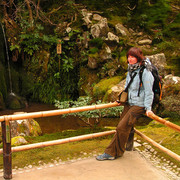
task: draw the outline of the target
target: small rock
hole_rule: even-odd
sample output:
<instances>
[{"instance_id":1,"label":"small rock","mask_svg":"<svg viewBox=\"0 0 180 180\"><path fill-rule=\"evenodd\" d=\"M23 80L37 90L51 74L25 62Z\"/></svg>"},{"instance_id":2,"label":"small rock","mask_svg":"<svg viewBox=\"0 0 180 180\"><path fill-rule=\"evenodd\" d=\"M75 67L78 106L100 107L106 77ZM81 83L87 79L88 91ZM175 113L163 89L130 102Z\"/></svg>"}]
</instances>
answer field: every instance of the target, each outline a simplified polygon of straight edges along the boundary
<instances>
[{"instance_id":1,"label":"small rock","mask_svg":"<svg viewBox=\"0 0 180 180\"><path fill-rule=\"evenodd\" d=\"M11 139L11 144L12 146L16 146L24 144L27 144L27 142L24 137L20 136L18 136Z\"/></svg>"},{"instance_id":2,"label":"small rock","mask_svg":"<svg viewBox=\"0 0 180 180\"><path fill-rule=\"evenodd\" d=\"M146 40L141 40L137 43L140 45L151 45L152 44L152 40L148 39L144 39Z\"/></svg>"}]
</instances>

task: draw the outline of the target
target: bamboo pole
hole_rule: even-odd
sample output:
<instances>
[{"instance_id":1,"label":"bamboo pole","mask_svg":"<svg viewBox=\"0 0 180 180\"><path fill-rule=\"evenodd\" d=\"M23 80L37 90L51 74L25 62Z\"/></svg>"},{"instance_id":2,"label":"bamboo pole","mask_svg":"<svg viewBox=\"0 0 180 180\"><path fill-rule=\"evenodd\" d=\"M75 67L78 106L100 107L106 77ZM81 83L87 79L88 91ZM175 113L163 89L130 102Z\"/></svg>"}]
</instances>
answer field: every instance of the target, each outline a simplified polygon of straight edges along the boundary
<instances>
[{"instance_id":1,"label":"bamboo pole","mask_svg":"<svg viewBox=\"0 0 180 180\"><path fill-rule=\"evenodd\" d=\"M179 126L164 119L158 116L153 113L151 113L147 116L150 117L152 119L157 121L165 125L166 126L171 128L179 132L180 132L180 126Z\"/></svg>"},{"instance_id":2,"label":"bamboo pole","mask_svg":"<svg viewBox=\"0 0 180 180\"><path fill-rule=\"evenodd\" d=\"M98 105L94 105L81 107L65 109L56 110L44 111L39 112L27 113L12 115L8 115L0 116L0 122L7 120L10 121L14 120L18 120L32 118L38 118L42 117L55 116L64 114L80 112L91 110L101 109L106 108L114 107L118 106L118 103L116 102L111 103Z\"/></svg>"},{"instance_id":3,"label":"bamboo pole","mask_svg":"<svg viewBox=\"0 0 180 180\"><path fill-rule=\"evenodd\" d=\"M22 151L27 150L38 148L47 147L47 146L58 145L62 144L67 143L78 141L90 139L99 137L104 136L110 135L115 133L116 131L114 130L110 130L112 131L107 131L103 132L90 134L86 135L84 135L68 138L57 140L50 141L37 143L26 145L14 147L11 148L11 151L14 152ZM0 149L0 154L4 153L3 152L3 149Z\"/></svg>"},{"instance_id":4,"label":"bamboo pole","mask_svg":"<svg viewBox=\"0 0 180 180\"><path fill-rule=\"evenodd\" d=\"M46 117L50 116L54 116L71 113L81 112L91 110L93 110L107 108L119 106L120 105L116 102L111 103L98 105L95 105L80 107L65 109L55 110L47 111L35 112L31 113L27 113L12 115L8 115L0 116L0 122L5 121L19 120L23 119L34 118ZM149 117L177 131L180 132L180 126L179 126L164 119L158 116L153 113L151 113L147 116Z\"/></svg>"},{"instance_id":5,"label":"bamboo pole","mask_svg":"<svg viewBox=\"0 0 180 180\"><path fill-rule=\"evenodd\" d=\"M180 156L166 148L162 146L145 135L136 129L134 129L137 134L146 140L154 146L158 148L162 151L169 155L170 156L178 161L180 161Z\"/></svg>"}]
</instances>

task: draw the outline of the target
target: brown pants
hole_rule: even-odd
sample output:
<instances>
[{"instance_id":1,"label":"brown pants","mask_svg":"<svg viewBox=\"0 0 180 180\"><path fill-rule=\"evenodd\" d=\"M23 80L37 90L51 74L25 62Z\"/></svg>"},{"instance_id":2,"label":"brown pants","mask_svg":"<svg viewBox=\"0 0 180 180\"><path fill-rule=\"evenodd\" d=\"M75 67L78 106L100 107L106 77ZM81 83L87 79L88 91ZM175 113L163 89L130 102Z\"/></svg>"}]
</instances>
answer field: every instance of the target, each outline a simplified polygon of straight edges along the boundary
<instances>
[{"instance_id":1,"label":"brown pants","mask_svg":"<svg viewBox=\"0 0 180 180\"><path fill-rule=\"evenodd\" d=\"M109 154L110 155L115 157L122 156L125 151L125 147L128 140L129 135L131 130L135 123L138 118L142 116L145 112L144 107L134 106L125 105L124 108L123 112L120 118L120 121L116 129L116 132L108 147L106 148L105 153Z\"/></svg>"}]
</instances>

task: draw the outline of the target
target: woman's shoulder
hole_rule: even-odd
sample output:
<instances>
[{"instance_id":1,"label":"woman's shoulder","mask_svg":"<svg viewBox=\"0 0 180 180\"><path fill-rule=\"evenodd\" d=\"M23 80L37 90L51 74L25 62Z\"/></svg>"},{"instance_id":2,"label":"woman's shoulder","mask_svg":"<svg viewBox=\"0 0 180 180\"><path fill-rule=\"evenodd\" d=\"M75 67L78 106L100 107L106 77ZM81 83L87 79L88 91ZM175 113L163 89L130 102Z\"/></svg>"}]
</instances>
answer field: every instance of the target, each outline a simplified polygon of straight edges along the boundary
<instances>
[{"instance_id":1,"label":"woman's shoulder","mask_svg":"<svg viewBox=\"0 0 180 180\"><path fill-rule=\"evenodd\" d=\"M153 80L153 76L151 70L150 70L146 68L144 68L142 75L144 78L152 78Z\"/></svg>"}]
</instances>

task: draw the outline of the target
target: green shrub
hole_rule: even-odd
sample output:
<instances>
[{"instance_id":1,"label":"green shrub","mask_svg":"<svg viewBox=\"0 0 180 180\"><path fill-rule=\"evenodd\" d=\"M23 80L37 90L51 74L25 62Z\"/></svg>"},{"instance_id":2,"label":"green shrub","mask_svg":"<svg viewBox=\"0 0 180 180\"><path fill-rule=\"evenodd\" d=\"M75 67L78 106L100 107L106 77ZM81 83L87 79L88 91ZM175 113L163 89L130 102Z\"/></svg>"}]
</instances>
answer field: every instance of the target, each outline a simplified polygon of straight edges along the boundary
<instances>
[{"instance_id":1,"label":"green shrub","mask_svg":"<svg viewBox=\"0 0 180 180\"><path fill-rule=\"evenodd\" d=\"M119 117L120 111L121 113L123 108L122 106L118 106L116 107L108 108L92 110L88 111L80 112L76 113L72 113L70 114L76 116L80 117L85 118L87 119L84 121L88 121L89 118L94 118L111 117ZM91 103L92 99L91 97L79 97L77 101L65 101L61 102L59 101L55 101L55 106L61 109L65 109L72 108L80 107L90 105L95 105L102 104L101 100L94 102L96 103ZM64 114L63 117L68 116L68 114Z\"/></svg>"},{"instance_id":2,"label":"green shrub","mask_svg":"<svg viewBox=\"0 0 180 180\"><path fill-rule=\"evenodd\" d=\"M95 47L99 49L101 49L104 42L102 38L95 38L89 41L89 45Z\"/></svg>"},{"instance_id":3,"label":"green shrub","mask_svg":"<svg viewBox=\"0 0 180 180\"><path fill-rule=\"evenodd\" d=\"M163 31L163 35L166 37L170 38L177 37L175 38L180 39L180 24L178 23L171 23L173 24L169 24ZM180 19L179 20L180 22Z\"/></svg>"},{"instance_id":4,"label":"green shrub","mask_svg":"<svg viewBox=\"0 0 180 180\"><path fill-rule=\"evenodd\" d=\"M152 28L162 28L166 25L166 21L168 17L170 10L170 6L168 0L159 0L152 4L149 4L148 1L141 1L138 5L137 7L131 15L130 22L137 25L137 24L142 28L146 28L144 29L148 30Z\"/></svg>"},{"instance_id":5,"label":"green shrub","mask_svg":"<svg viewBox=\"0 0 180 180\"><path fill-rule=\"evenodd\" d=\"M95 48L91 48L89 51L90 54L95 54L100 50L98 48L94 47Z\"/></svg>"}]
</instances>

